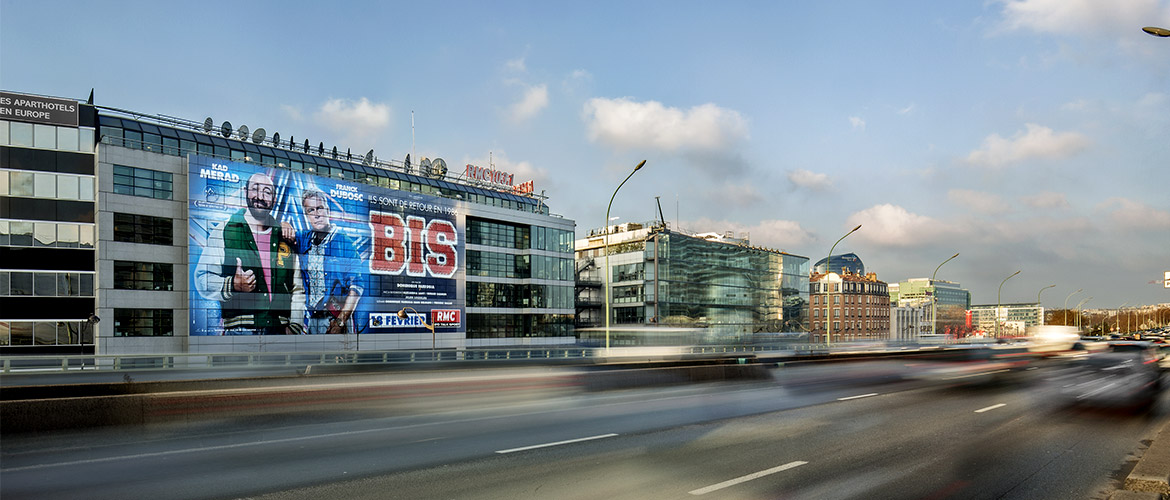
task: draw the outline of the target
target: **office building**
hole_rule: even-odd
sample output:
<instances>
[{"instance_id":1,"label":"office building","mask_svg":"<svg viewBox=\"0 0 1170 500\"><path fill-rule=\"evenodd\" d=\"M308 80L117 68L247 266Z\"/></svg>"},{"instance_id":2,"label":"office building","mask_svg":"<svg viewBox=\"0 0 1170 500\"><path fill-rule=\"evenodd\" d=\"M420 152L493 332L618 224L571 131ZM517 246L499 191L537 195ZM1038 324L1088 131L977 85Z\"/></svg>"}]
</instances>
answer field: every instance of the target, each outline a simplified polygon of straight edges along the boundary
<instances>
[{"instance_id":1,"label":"office building","mask_svg":"<svg viewBox=\"0 0 1170 500\"><path fill-rule=\"evenodd\" d=\"M971 320L976 333L991 337L1017 337L1024 336L1028 327L1044 324L1044 308L1038 303L1013 303L1011 304L995 304L975 305L971 306Z\"/></svg>"},{"instance_id":2,"label":"office building","mask_svg":"<svg viewBox=\"0 0 1170 500\"><path fill-rule=\"evenodd\" d=\"M861 275L846 271L843 275L836 272L822 273L813 273L810 279L810 315L812 339L816 343L828 340L835 342L865 340L888 340L891 334L889 294L886 283L877 279L877 274L872 272ZM831 329L832 338L828 338Z\"/></svg>"},{"instance_id":3,"label":"office building","mask_svg":"<svg viewBox=\"0 0 1170 500\"><path fill-rule=\"evenodd\" d=\"M599 327L605 324L605 275L609 274L611 287L611 324L621 328L654 326L701 329L701 342L740 342L748 339L754 334L803 330L806 322L804 315L808 297L808 258L779 251L750 245L750 240L726 234L691 234L671 229L665 224L657 221L649 223L627 223L596 230L576 242L577 302L577 320L580 327Z\"/></svg>"},{"instance_id":4,"label":"office building","mask_svg":"<svg viewBox=\"0 0 1170 500\"><path fill-rule=\"evenodd\" d=\"M104 354L417 349L573 343L573 221L554 215L532 186L489 164L449 169L441 158L391 161L293 137L211 120L195 121L7 91L0 113L0 251L5 256L0 264L0 347L10 353L54 346Z\"/></svg>"},{"instance_id":5,"label":"office building","mask_svg":"<svg viewBox=\"0 0 1170 500\"><path fill-rule=\"evenodd\" d=\"M972 329L967 317L967 312L970 308L970 292L962 288L960 284L954 282L924 278L914 278L889 285L889 300L892 305L899 307L922 307L925 315L924 319L920 324L920 335L940 335L955 338L969 335ZM937 321L933 321L932 313L937 315Z\"/></svg>"}]
</instances>

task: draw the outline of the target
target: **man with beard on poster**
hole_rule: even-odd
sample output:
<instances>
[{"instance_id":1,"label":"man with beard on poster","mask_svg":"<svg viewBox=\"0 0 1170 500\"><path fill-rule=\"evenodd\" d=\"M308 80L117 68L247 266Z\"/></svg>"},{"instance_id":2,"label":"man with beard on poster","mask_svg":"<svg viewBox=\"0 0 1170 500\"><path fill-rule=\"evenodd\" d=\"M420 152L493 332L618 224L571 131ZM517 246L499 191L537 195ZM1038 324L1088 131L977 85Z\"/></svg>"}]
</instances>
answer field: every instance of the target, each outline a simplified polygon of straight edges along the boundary
<instances>
[{"instance_id":1,"label":"man with beard on poster","mask_svg":"<svg viewBox=\"0 0 1170 500\"><path fill-rule=\"evenodd\" d=\"M292 294L299 291L297 256L293 252L293 231L290 225L278 221L272 213L276 200L276 192L272 178L263 173L256 173L249 178L245 186L246 207L235 212L222 227L222 260L214 264L201 262L196 271L196 282L203 296L220 302L225 335L300 334L302 327L299 321L290 321L293 316ZM212 243L204 251L205 256L218 256L217 244Z\"/></svg>"},{"instance_id":2,"label":"man with beard on poster","mask_svg":"<svg viewBox=\"0 0 1170 500\"><path fill-rule=\"evenodd\" d=\"M302 196L302 205L309 228L297 234L297 253L300 259L302 283L305 295L305 310L304 319L307 334L341 334L355 332L351 319L364 290L361 269L361 259L351 238L344 233L338 225L332 223L328 197L321 191L309 188Z\"/></svg>"}]
</instances>

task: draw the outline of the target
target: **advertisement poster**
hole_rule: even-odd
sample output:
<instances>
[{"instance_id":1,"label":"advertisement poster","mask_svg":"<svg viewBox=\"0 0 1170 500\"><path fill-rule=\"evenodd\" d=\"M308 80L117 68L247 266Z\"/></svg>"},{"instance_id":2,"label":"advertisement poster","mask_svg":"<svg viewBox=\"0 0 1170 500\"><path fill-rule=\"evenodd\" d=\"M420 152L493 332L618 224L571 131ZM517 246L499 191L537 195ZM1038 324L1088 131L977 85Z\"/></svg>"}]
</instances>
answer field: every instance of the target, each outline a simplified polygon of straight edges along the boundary
<instances>
[{"instance_id":1,"label":"advertisement poster","mask_svg":"<svg viewBox=\"0 0 1170 500\"><path fill-rule=\"evenodd\" d=\"M194 155L189 160L189 239L191 335L344 334L426 333L428 323L440 331L463 332L464 214L455 200L361 184L349 181Z\"/></svg>"}]
</instances>

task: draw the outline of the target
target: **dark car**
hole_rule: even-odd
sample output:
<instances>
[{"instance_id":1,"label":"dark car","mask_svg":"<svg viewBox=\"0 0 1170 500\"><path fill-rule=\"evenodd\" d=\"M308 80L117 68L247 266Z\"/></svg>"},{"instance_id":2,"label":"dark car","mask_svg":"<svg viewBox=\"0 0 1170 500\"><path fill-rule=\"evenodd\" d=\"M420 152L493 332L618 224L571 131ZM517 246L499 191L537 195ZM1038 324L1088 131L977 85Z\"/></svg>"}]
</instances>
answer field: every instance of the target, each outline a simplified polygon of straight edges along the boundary
<instances>
[{"instance_id":1,"label":"dark car","mask_svg":"<svg viewBox=\"0 0 1170 500\"><path fill-rule=\"evenodd\" d=\"M1055 379L1060 385L1060 393L1071 403L1090 406L1114 407L1138 410L1153 407L1161 390L1161 369L1159 365L1161 355L1154 344L1138 341L1109 342L1105 351L1093 353L1073 364L1068 371Z\"/></svg>"}]
</instances>

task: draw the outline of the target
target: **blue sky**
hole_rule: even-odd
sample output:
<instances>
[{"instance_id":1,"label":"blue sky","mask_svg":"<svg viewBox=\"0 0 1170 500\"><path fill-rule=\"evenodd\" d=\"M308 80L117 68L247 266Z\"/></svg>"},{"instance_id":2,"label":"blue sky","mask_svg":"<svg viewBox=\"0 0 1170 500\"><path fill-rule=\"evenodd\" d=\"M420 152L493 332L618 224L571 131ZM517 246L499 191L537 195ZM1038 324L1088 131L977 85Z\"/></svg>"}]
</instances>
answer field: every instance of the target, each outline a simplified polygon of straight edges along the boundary
<instances>
[{"instance_id":1,"label":"blue sky","mask_svg":"<svg viewBox=\"0 0 1170 500\"><path fill-rule=\"evenodd\" d=\"M643 158L648 164L620 192L612 210L624 222L656 219L655 196L660 196L665 217L687 230L748 233L753 243L819 259L840 236L859 223L864 227L837 246L838 252L856 252L884 282L929 276L950 254L962 253L938 273L972 291L974 303L994 303L1002 278L1022 269L1003 289L1004 302L1033 301L1045 285L1044 305L1058 308L1075 289L1087 308L1170 302L1160 281L1170 262L1170 40L1144 34L1141 26L1170 27L1170 0L1019 0L976 2L338 2L215 2L0 0L0 86L7 90L84 99L93 87L99 105L201 120L208 116L363 153L372 147L381 159L400 159L412 149L411 111L414 115L414 156L442 157L452 166L493 163L546 193L553 212L578 221L578 236L604 223L605 204L621 179Z\"/></svg>"}]
</instances>

